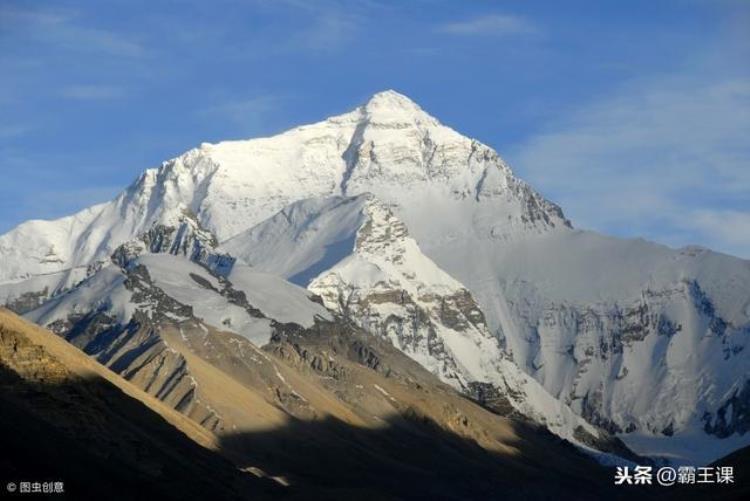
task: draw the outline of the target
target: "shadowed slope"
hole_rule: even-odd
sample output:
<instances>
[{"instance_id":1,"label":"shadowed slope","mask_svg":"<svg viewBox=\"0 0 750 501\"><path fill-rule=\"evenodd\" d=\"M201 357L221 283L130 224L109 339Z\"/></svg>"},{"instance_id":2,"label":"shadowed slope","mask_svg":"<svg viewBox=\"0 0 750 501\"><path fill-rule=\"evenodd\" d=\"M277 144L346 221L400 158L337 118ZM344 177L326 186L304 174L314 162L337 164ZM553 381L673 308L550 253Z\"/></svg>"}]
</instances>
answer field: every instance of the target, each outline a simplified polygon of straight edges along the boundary
<instances>
[{"instance_id":1,"label":"shadowed slope","mask_svg":"<svg viewBox=\"0 0 750 501\"><path fill-rule=\"evenodd\" d=\"M264 350L281 362L330 389L360 415L371 418L367 426L345 422L333 416L314 420L290 419L285 425L257 432L250 431L222 434L222 451L241 465L255 465L272 475L282 474L291 484L292 493L302 485L306 494L325 499L595 499L631 495L634 491L624 493L612 487L612 469L600 466L587 456L541 427L495 415L480 407L442 383L383 339L369 335L352 326L321 322L307 331L291 328L277 334Z\"/></svg>"},{"instance_id":2,"label":"shadowed slope","mask_svg":"<svg viewBox=\"0 0 750 501\"><path fill-rule=\"evenodd\" d=\"M697 500L708 499L720 501L740 501L750 499L750 483L748 479L750 475L750 447L744 447L718 460L710 465L710 468L728 466L733 467L734 479L733 483L717 485L718 484L687 485L672 492L674 500L693 499Z\"/></svg>"},{"instance_id":3,"label":"shadowed slope","mask_svg":"<svg viewBox=\"0 0 750 501\"><path fill-rule=\"evenodd\" d=\"M39 481L63 481L70 499L267 499L280 488L236 469L229 461L198 444L214 446L214 437L198 426L100 366L53 334L26 323L5 310L0 310L0 440L0 469L4 482Z\"/></svg>"}]
</instances>

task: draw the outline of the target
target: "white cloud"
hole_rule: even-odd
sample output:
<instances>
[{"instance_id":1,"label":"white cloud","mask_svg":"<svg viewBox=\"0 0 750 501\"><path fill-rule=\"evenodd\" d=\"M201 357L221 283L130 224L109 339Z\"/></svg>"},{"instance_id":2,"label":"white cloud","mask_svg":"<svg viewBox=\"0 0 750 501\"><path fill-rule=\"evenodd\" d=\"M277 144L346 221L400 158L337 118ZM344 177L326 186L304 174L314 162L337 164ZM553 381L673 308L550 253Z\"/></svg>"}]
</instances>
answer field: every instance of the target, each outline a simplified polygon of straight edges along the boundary
<instances>
[{"instance_id":1,"label":"white cloud","mask_svg":"<svg viewBox=\"0 0 750 501\"><path fill-rule=\"evenodd\" d=\"M444 24L438 27L438 31L456 35L525 35L538 33L538 28L531 22L525 18L515 15L495 14L491 14L463 21L460 21Z\"/></svg>"},{"instance_id":2,"label":"white cloud","mask_svg":"<svg viewBox=\"0 0 750 501\"><path fill-rule=\"evenodd\" d=\"M750 88L750 78L738 76L723 77L700 66L695 69L700 73L638 80L625 85L612 95L588 104L558 121L510 154L521 176L561 205L576 225L629 236L642 236L674 245L699 244L750 258L750 242L746 209L750 207Z\"/></svg>"}]
</instances>

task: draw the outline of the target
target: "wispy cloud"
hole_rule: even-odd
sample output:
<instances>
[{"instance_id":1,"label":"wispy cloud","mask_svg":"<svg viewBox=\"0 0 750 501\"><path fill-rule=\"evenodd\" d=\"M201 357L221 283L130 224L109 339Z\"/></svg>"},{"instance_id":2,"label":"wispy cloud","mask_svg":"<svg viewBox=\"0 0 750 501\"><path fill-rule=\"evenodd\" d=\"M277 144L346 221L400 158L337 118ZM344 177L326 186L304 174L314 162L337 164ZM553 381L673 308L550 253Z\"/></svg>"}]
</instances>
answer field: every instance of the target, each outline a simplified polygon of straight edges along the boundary
<instances>
[{"instance_id":1,"label":"wispy cloud","mask_svg":"<svg viewBox=\"0 0 750 501\"><path fill-rule=\"evenodd\" d=\"M490 14L470 19L443 24L437 27L437 31L457 35L493 35L497 36L516 35L526 35L538 33L539 31L538 27L529 20L521 16L505 14Z\"/></svg>"},{"instance_id":2,"label":"wispy cloud","mask_svg":"<svg viewBox=\"0 0 750 501\"><path fill-rule=\"evenodd\" d=\"M0 125L0 139L7 139L24 135L29 132L32 128L30 126L23 124L6 124L4 125Z\"/></svg>"},{"instance_id":3,"label":"wispy cloud","mask_svg":"<svg viewBox=\"0 0 750 501\"><path fill-rule=\"evenodd\" d=\"M398 7L376 0L319 0L315 2L311 2L304 0L279 0L272 3L276 6L282 6L292 11L295 17L303 21L302 26L288 38L287 42L276 46L283 50L326 53L346 49L364 30L369 21L385 12L395 12Z\"/></svg>"},{"instance_id":4,"label":"wispy cloud","mask_svg":"<svg viewBox=\"0 0 750 501\"><path fill-rule=\"evenodd\" d=\"M359 20L357 16L344 12L336 10L332 10L323 13L314 18L308 28L304 30L298 35L296 40L300 47L316 50L333 50L343 47L359 30Z\"/></svg>"},{"instance_id":5,"label":"wispy cloud","mask_svg":"<svg viewBox=\"0 0 750 501\"><path fill-rule=\"evenodd\" d=\"M689 231L695 230L708 241L716 243L719 248L729 253L750 258L750 211L728 210L699 210L690 213L687 219L688 223L687 227Z\"/></svg>"},{"instance_id":6,"label":"wispy cloud","mask_svg":"<svg viewBox=\"0 0 750 501\"><path fill-rule=\"evenodd\" d=\"M511 155L520 173L546 194L557 200L579 226L631 236L641 235L675 245L700 243L750 258L750 240L748 228L750 200L750 106L750 77L720 76L698 64L695 73L639 80L629 83L612 95L584 106L529 140Z\"/></svg>"},{"instance_id":7,"label":"wispy cloud","mask_svg":"<svg viewBox=\"0 0 750 501\"><path fill-rule=\"evenodd\" d=\"M6 5L0 7L0 16L3 30L16 30L33 41L49 44L57 49L62 49L81 52L105 54L109 56L133 58L140 58L147 54L147 48L132 37L115 31L85 26L79 22L80 15L75 11L44 8L34 8L24 9Z\"/></svg>"},{"instance_id":8,"label":"wispy cloud","mask_svg":"<svg viewBox=\"0 0 750 501\"><path fill-rule=\"evenodd\" d=\"M133 40L127 38L115 32L97 29L74 27L71 26L57 33L56 38L57 42L68 48L76 50L104 53L110 55L134 58L138 58L146 56L148 52L145 46Z\"/></svg>"},{"instance_id":9,"label":"wispy cloud","mask_svg":"<svg viewBox=\"0 0 750 501\"><path fill-rule=\"evenodd\" d=\"M126 94L124 89L116 86L100 85L74 85L63 88L60 92L61 96L68 99L79 100L109 100L122 98Z\"/></svg>"},{"instance_id":10,"label":"wispy cloud","mask_svg":"<svg viewBox=\"0 0 750 501\"><path fill-rule=\"evenodd\" d=\"M266 116L273 111L277 110L282 100L281 97L273 95L263 95L244 99L230 100L201 109L197 113L198 116L204 118L216 118L233 123L239 133L248 136L256 134L263 130L263 123Z\"/></svg>"}]
</instances>

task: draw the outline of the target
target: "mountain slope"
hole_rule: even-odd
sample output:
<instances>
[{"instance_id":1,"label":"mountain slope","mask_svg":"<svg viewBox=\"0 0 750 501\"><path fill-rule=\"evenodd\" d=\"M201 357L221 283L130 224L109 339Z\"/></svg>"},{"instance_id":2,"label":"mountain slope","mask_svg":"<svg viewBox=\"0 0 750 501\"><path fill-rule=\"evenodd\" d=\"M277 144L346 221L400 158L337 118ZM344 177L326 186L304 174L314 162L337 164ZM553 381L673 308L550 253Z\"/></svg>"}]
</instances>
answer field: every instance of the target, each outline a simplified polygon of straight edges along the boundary
<instances>
[{"instance_id":1,"label":"mountain slope","mask_svg":"<svg viewBox=\"0 0 750 501\"><path fill-rule=\"evenodd\" d=\"M499 342L487 329L484 316L469 291L425 256L406 228L387 207L370 194L356 197L313 198L294 203L266 221L226 242L221 249L253 265L253 269L277 272L320 296L327 307L355 321L361 327L382 337L453 387L488 404L490 395L494 395L493 408L502 413L517 412L547 426L555 433L573 442L583 441L607 449L606 438L568 408L554 399L535 381L525 375L504 354Z\"/></svg>"},{"instance_id":2,"label":"mountain slope","mask_svg":"<svg viewBox=\"0 0 750 501\"><path fill-rule=\"evenodd\" d=\"M39 480L52 479L63 482L66 494L77 498L105 496L114 499L137 499L147 495L164 499L182 499L186 496L208 496L219 499L235 499L246 497L268 499L280 489L251 475L241 473L228 461L208 449L219 449L219 441L203 428L104 368L53 334L24 321L8 311L0 309L0 381L3 412L0 417L3 451L1 462L4 481Z\"/></svg>"},{"instance_id":3,"label":"mountain slope","mask_svg":"<svg viewBox=\"0 0 750 501\"><path fill-rule=\"evenodd\" d=\"M474 292L492 330L503 333L507 348L515 361L549 390L590 421L620 434L627 443L632 436L662 438L660 447L653 438L645 449L640 448L643 438L628 442L637 450L650 454L663 453L677 460L707 462L748 442L742 408L747 408L746 387L750 372L746 348L750 326L748 306L750 299L750 262L700 249L673 250L643 241L623 241L585 232L551 234L500 245L490 238L466 232L449 242L437 234L419 240L430 255ZM716 436L715 446L723 447L710 458L683 448L700 435ZM738 410L730 414L725 409L733 406Z\"/></svg>"},{"instance_id":4,"label":"mountain slope","mask_svg":"<svg viewBox=\"0 0 750 501\"><path fill-rule=\"evenodd\" d=\"M258 331L252 324L233 321L237 334L213 328L210 316L196 317L200 306L216 306L201 293L184 294L197 282L217 296L219 277L180 256L144 254L133 258L124 269L115 264L101 269L76 288L28 314L54 327L59 334L104 362L137 385L217 435L222 453L244 469L279 479L296 495L316 497L347 497L355 494L389 499L415 495L481 499L501 489L509 499L545 498L553 490L577 498L594 498L609 490L608 473L568 444L522 419L507 419L487 411L450 388L392 346L340 318L317 316L310 327L258 317L269 322L270 338L255 336ZM157 278L164 268L170 270L168 283ZM238 300L238 293L225 297L227 306ZM321 450L331 459L330 464L321 465ZM555 456L552 474L549 469L549 453ZM247 302L245 311L263 312ZM445 452L437 458L432 452L436 446ZM585 478L591 489L580 491ZM456 471L464 472L464 478L455 478ZM169 294L181 295L182 304ZM266 344L257 347L251 339ZM110 287L97 285L108 280ZM91 286L100 292L90 295Z\"/></svg>"},{"instance_id":5,"label":"mountain slope","mask_svg":"<svg viewBox=\"0 0 750 501\"><path fill-rule=\"evenodd\" d=\"M256 346L267 344L278 326L294 320L301 326L312 326L316 318L330 319L329 311L308 298L309 293L277 277L255 272L241 265L233 266L229 276L232 282L183 257L167 254L133 253L134 244L127 244L130 254L121 251L114 253L121 264L114 262L103 266L75 288L50 300L25 316L48 327L111 369L210 429L220 430L237 424L227 421L207 384L194 372L202 369L203 360L192 357L194 350L216 358L231 356L232 351L247 345L250 358L258 358ZM283 422L283 415L264 401L265 396L247 395L255 409L265 408L260 414L272 421ZM230 338L216 334L217 329L236 335ZM276 377L268 367L266 377ZM219 384L216 392L224 391Z\"/></svg>"}]
</instances>

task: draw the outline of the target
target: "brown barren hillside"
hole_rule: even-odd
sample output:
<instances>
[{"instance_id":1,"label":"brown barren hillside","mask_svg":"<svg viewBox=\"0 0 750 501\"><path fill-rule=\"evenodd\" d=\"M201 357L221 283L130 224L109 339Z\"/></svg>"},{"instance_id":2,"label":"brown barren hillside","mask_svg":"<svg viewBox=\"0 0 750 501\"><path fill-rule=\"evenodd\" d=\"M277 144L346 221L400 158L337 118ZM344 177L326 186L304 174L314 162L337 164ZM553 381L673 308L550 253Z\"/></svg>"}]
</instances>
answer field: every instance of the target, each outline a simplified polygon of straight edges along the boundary
<instances>
[{"instance_id":1,"label":"brown barren hillside","mask_svg":"<svg viewBox=\"0 0 750 501\"><path fill-rule=\"evenodd\" d=\"M7 483L61 481L70 499L259 499L268 498L279 488L269 482L239 471L228 461L209 449L217 446L215 437L197 424L119 377L52 333L30 324L7 310L0 309L0 466L4 496Z\"/></svg>"}]
</instances>

